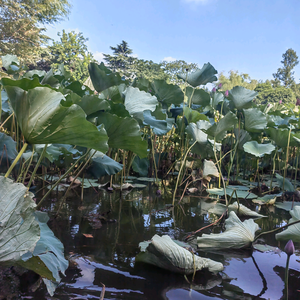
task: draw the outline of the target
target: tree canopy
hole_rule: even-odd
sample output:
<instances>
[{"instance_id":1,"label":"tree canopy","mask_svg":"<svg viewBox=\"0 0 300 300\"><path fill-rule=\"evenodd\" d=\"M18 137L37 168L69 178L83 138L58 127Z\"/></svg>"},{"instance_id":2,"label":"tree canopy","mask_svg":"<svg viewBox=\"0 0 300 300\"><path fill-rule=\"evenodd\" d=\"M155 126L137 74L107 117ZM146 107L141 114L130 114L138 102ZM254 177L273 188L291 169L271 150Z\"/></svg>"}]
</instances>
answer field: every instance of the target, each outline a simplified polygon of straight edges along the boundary
<instances>
[{"instance_id":1,"label":"tree canopy","mask_svg":"<svg viewBox=\"0 0 300 300\"><path fill-rule=\"evenodd\" d=\"M0 0L0 55L11 54L17 55L21 61L28 63L34 63L39 58L39 54L41 50L41 46L49 40L49 37L45 35L45 29L42 25L55 23L68 16L71 5L68 0L38 0Z\"/></svg>"}]
</instances>

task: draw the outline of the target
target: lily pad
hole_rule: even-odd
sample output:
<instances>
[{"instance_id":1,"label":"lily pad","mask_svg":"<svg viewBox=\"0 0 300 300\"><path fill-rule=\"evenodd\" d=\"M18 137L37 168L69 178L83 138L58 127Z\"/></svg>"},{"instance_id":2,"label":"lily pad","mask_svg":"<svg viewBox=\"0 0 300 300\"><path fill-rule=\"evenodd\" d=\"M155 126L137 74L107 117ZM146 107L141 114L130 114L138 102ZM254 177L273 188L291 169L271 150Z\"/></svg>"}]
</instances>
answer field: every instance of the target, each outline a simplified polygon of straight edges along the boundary
<instances>
[{"instance_id":1,"label":"lily pad","mask_svg":"<svg viewBox=\"0 0 300 300\"><path fill-rule=\"evenodd\" d=\"M143 242L139 244L141 251L136 257L136 262L141 262L148 263L173 272L184 274L191 274L195 271L203 269L207 269L211 272L216 273L222 271L223 267L222 263L216 262L210 259L200 257L192 253L186 249L180 246L172 240L169 236L165 235L161 237L157 235L154 235L150 242Z\"/></svg>"},{"instance_id":2,"label":"lily pad","mask_svg":"<svg viewBox=\"0 0 300 300\"><path fill-rule=\"evenodd\" d=\"M257 195L254 194L245 190L241 190L228 186L226 189L226 194L230 196L232 195L233 198L236 198L236 193L238 198L243 198L252 199L257 198ZM225 195L224 190L223 188L213 188L211 189L207 189L207 192L211 194L222 196L224 196ZM234 190L236 190L236 192L235 194Z\"/></svg>"},{"instance_id":3,"label":"lily pad","mask_svg":"<svg viewBox=\"0 0 300 300\"><path fill-rule=\"evenodd\" d=\"M278 240L290 240L290 239L296 242L300 241L300 223L297 224L293 225L292 225L283 231L275 235L277 241ZM300 208L299 206L295 206L290 212L290 213L292 217L288 222L289 224L293 222L298 221L300 220Z\"/></svg>"},{"instance_id":4,"label":"lily pad","mask_svg":"<svg viewBox=\"0 0 300 300\"><path fill-rule=\"evenodd\" d=\"M255 141L249 141L243 145L244 151L253 155L257 157L262 157L266 154L270 154L275 150L275 146L270 143L266 144L259 144Z\"/></svg>"},{"instance_id":5,"label":"lily pad","mask_svg":"<svg viewBox=\"0 0 300 300\"><path fill-rule=\"evenodd\" d=\"M260 227L251 219L246 220L243 222L238 218L235 212L231 211L229 214L229 218L225 220L225 225L226 229L225 232L217 234L204 234L200 237L197 238L198 248L203 249L213 249L217 250L226 249L238 249L250 247L255 237L255 233Z\"/></svg>"},{"instance_id":6,"label":"lily pad","mask_svg":"<svg viewBox=\"0 0 300 300\"><path fill-rule=\"evenodd\" d=\"M275 206L280 209L282 209L288 211L292 210L294 207L299 206L300 206L300 202L294 202L293 204L293 201L286 201L284 202L279 202L275 203Z\"/></svg>"}]
</instances>

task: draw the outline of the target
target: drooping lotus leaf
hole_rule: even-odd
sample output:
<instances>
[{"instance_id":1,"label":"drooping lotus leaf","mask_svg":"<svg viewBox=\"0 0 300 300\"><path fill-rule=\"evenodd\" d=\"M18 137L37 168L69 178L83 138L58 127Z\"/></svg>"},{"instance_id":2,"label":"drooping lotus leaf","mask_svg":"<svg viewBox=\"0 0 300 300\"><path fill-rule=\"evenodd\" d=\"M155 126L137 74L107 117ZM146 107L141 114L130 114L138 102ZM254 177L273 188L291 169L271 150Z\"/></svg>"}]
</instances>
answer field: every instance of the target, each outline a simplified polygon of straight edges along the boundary
<instances>
[{"instance_id":1,"label":"drooping lotus leaf","mask_svg":"<svg viewBox=\"0 0 300 300\"><path fill-rule=\"evenodd\" d=\"M40 238L40 227L33 214L35 209L36 205L32 199L33 193L27 192L27 188L23 184L15 183L10 179L0 176L0 224L0 263L15 263L21 259L22 255L29 251L33 252L37 242Z\"/></svg>"},{"instance_id":2,"label":"drooping lotus leaf","mask_svg":"<svg viewBox=\"0 0 300 300\"><path fill-rule=\"evenodd\" d=\"M122 82L121 76L117 73L113 73L106 67L105 66L103 62L101 62L100 66L95 63L90 63L88 67L91 80L95 89L97 92L101 92L109 87L121 84Z\"/></svg>"},{"instance_id":3,"label":"drooping lotus leaf","mask_svg":"<svg viewBox=\"0 0 300 300\"><path fill-rule=\"evenodd\" d=\"M35 247L34 251L25 253L22 257L22 261L19 262L19 264L26 268L34 271L42 276L55 281L56 282L60 282L61 279L59 273L60 272L65 275L64 273L68 266L68 261L64 257L64 248L62 243L55 237L53 233L48 226L47 223L50 220L46 212L35 211L34 215L39 224L41 236ZM42 265L44 264L46 268ZM50 271L50 274L47 273Z\"/></svg>"},{"instance_id":4,"label":"drooping lotus leaf","mask_svg":"<svg viewBox=\"0 0 300 300\"><path fill-rule=\"evenodd\" d=\"M219 92L217 92L213 94L211 102L211 106L215 108L216 108L216 107L219 103L224 101L224 94Z\"/></svg>"},{"instance_id":5,"label":"drooping lotus leaf","mask_svg":"<svg viewBox=\"0 0 300 300\"><path fill-rule=\"evenodd\" d=\"M250 247L255 237L255 233L259 228L258 224L257 224L251 219L246 220L243 222L239 219L234 211L229 212L229 218L225 222L225 226L226 230L222 233L216 234L204 234L200 237L197 238L198 248L203 249L213 249L217 250L226 249L238 249Z\"/></svg>"},{"instance_id":6,"label":"drooping lotus leaf","mask_svg":"<svg viewBox=\"0 0 300 300\"><path fill-rule=\"evenodd\" d=\"M117 86L113 86L105 90L103 90L99 96L100 99L106 100L110 102L117 103L124 103L124 99L123 95L122 95L126 88L126 85L123 83Z\"/></svg>"},{"instance_id":7,"label":"drooping lotus leaf","mask_svg":"<svg viewBox=\"0 0 300 300\"><path fill-rule=\"evenodd\" d=\"M209 121L208 117L206 115L199 113L199 112L188 107L184 107L183 110L184 115L186 118L188 123L196 123L200 120Z\"/></svg>"},{"instance_id":8,"label":"drooping lotus leaf","mask_svg":"<svg viewBox=\"0 0 300 300\"><path fill-rule=\"evenodd\" d=\"M229 205L228 208L228 212L233 211L237 214L241 216L245 216L257 218L266 217L256 212L249 209L245 206L242 204L238 204L238 202L236 200L235 202ZM227 207L223 204L221 203L217 203L214 207L209 210L210 213L215 213L213 214L221 215L225 212Z\"/></svg>"},{"instance_id":9,"label":"drooping lotus leaf","mask_svg":"<svg viewBox=\"0 0 300 300\"><path fill-rule=\"evenodd\" d=\"M123 165L117 162L108 156L101 152L97 151L92 158L92 163L89 169L89 170L93 175L94 177L99 178L100 178L105 175L113 175L117 173L123 169Z\"/></svg>"},{"instance_id":10,"label":"drooping lotus leaf","mask_svg":"<svg viewBox=\"0 0 300 300\"><path fill-rule=\"evenodd\" d=\"M252 90L247 89L241 86L237 86L235 87L229 91L228 99L232 101L235 107L235 108L239 109L248 108L250 105L251 107L251 102L258 94L259 93Z\"/></svg>"},{"instance_id":11,"label":"drooping lotus leaf","mask_svg":"<svg viewBox=\"0 0 300 300\"><path fill-rule=\"evenodd\" d=\"M261 112L258 108L250 108L248 109L244 109L245 123L245 130L247 130L249 132L260 132L266 128L267 124L267 120L265 114Z\"/></svg>"},{"instance_id":12,"label":"drooping lotus leaf","mask_svg":"<svg viewBox=\"0 0 300 300\"><path fill-rule=\"evenodd\" d=\"M140 127L137 121L133 118L124 118L116 116L106 112L100 112L97 114L98 118L98 124L104 124L108 137L108 143L111 148L118 148L126 150L130 150L138 155L142 158L147 156L147 141L143 140L141 136Z\"/></svg>"},{"instance_id":13,"label":"drooping lotus leaf","mask_svg":"<svg viewBox=\"0 0 300 300\"><path fill-rule=\"evenodd\" d=\"M186 96L188 100L187 103L191 103L203 106L204 107L210 104L210 94L204 90L202 89L194 89L190 87L187 87L186 90Z\"/></svg>"},{"instance_id":14,"label":"drooping lotus leaf","mask_svg":"<svg viewBox=\"0 0 300 300\"><path fill-rule=\"evenodd\" d=\"M177 75L177 77L186 81L192 86L195 87L201 85L205 85L214 81L217 81L217 77L214 75L217 74L217 70L209 63L205 63L201 69L198 69L194 72L187 75L185 74L181 74Z\"/></svg>"},{"instance_id":15,"label":"drooping lotus leaf","mask_svg":"<svg viewBox=\"0 0 300 300\"><path fill-rule=\"evenodd\" d=\"M143 92L145 91L141 91L137 88L129 87L125 90L124 94L125 96L125 108L128 110L129 114L135 118L139 119L143 121L143 112L146 110L155 111L156 107L158 103L157 98L149 93Z\"/></svg>"},{"instance_id":16,"label":"drooping lotus leaf","mask_svg":"<svg viewBox=\"0 0 300 300\"><path fill-rule=\"evenodd\" d=\"M178 85L169 84L164 80L154 80L151 85L151 87L154 91L156 97L157 97L158 101L166 104L169 106L172 104L176 105L180 105L183 101L184 99L184 95L181 89Z\"/></svg>"},{"instance_id":17,"label":"drooping lotus leaf","mask_svg":"<svg viewBox=\"0 0 300 300\"><path fill-rule=\"evenodd\" d=\"M169 236L165 235L161 237L157 235L154 235L151 240L151 242L143 242L139 244L141 251L136 257L136 262L141 262L148 263L167 270L178 273L185 274L191 274L198 270L207 269L211 272L216 273L222 271L223 267L222 263L216 262L210 259L200 257L192 253L186 249L180 246L172 240Z\"/></svg>"},{"instance_id":18,"label":"drooping lotus leaf","mask_svg":"<svg viewBox=\"0 0 300 300\"><path fill-rule=\"evenodd\" d=\"M243 149L243 145L247 142L251 140L251 136L250 135L247 131L242 129L237 129L237 127L234 131L235 136L238 142L238 147L240 150Z\"/></svg>"},{"instance_id":19,"label":"drooping lotus leaf","mask_svg":"<svg viewBox=\"0 0 300 300\"><path fill-rule=\"evenodd\" d=\"M284 189L285 191L294 192L295 190L294 186L293 185L290 181L289 179L285 178L280 175L276 173L275 175L277 180L280 187L281 188L283 188L283 181L284 183Z\"/></svg>"},{"instance_id":20,"label":"drooping lotus leaf","mask_svg":"<svg viewBox=\"0 0 300 300\"><path fill-rule=\"evenodd\" d=\"M252 193L248 192L248 188L246 189L243 188L245 187L239 188L237 187L239 186L235 186L231 187L230 184L227 188L226 186L226 194L229 196L233 195L232 196L232 198L236 198L236 193L237 195L237 197L242 199L243 198L252 199L257 198L257 195L256 195ZM224 190L223 188L213 188L211 189L207 189L207 192L214 195L224 196L225 195ZM235 193L234 191L235 189Z\"/></svg>"},{"instance_id":21,"label":"drooping lotus leaf","mask_svg":"<svg viewBox=\"0 0 300 300\"><path fill-rule=\"evenodd\" d=\"M298 224L292 225L290 226L283 231L275 235L277 241L278 240L292 240L295 242L299 242L300 240L300 223L296 223ZM300 206L295 206L290 212L290 213L292 217L288 222L289 224L293 222L298 221L300 220Z\"/></svg>"},{"instance_id":22,"label":"drooping lotus leaf","mask_svg":"<svg viewBox=\"0 0 300 300\"><path fill-rule=\"evenodd\" d=\"M232 129L237 122L238 120L235 114L230 111L217 123L216 123L207 130L206 133L211 136L212 136L218 141L222 140L224 138L227 131Z\"/></svg>"},{"instance_id":23,"label":"drooping lotus leaf","mask_svg":"<svg viewBox=\"0 0 300 300\"><path fill-rule=\"evenodd\" d=\"M262 197L260 197L256 199L252 200L252 202L260 205L274 205L276 201L276 199L278 195L274 194L270 194L272 195L265 195Z\"/></svg>"},{"instance_id":24,"label":"drooping lotus leaf","mask_svg":"<svg viewBox=\"0 0 300 300\"><path fill-rule=\"evenodd\" d=\"M72 105L69 107L62 106L60 102L65 98L62 94L46 87L37 87L26 91L18 87L12 86L4 86L7 92L13 109L25 139L29 144L38 144L59 143L62 141L67 144L73 144L98 150L103 152L107 152L107 136L105 130L98 131L96 126L86 120L84 111L78 105Z\"/></svg>"},{"instance_id":25,"label":"drooping lotus leaf","mask_svg":"<svg viewBox=\"0 0 300 300\"><path fill-rule=\"evenodd\" d=\"M205 159L203 165L203 176L204 178L208 176L212 176L219 177L219 173L217 167L216 167L214 162L213 161L209 161Z\"/></svg>"},{"instance_id":26,"label":"drooping lotus leaf","mask_svg":"<svg viewBox=\"0 0 300 300\"><path fill-rule=\"evenodd\" d=\"M139 156L135 156L135 157L132 163L132 167L133 171L138 172L140 176L145 177L148 175L148 171L150 164L149 159L147 158L142 158L142 160Z\"/></svg>"},{"instance_id":27,"label":"drooping lotus leaf","mask_svg":"<svg viewBox=\"0 0 300 300\"><path fill-rule=\"evenodd\" d=\"M4 159L5 162L7 157L11 161L15 159L18 153L17 154L16 147L16 143L11 137L6 135L5 133L0 132L0 158Z\"/></svg>"},{"instance_id":28,"label":"drooping lotus leaf","mask_svg":"<svg viewBox=\"0 0 300 300\"><path fill-rule=\"evenodd\" d=\"M275 146L270 143L266 144L259 144L255 141L249 141L243 145L244 151L253 155L257 157L262 157L266 154L270 154L275 150Z\"/></svg>"},{"instance_id":29,"label":"drooping lotus leaf","mask_svg":"<svg viewBox=\"0 0 300 300\"><path fill-rule=\"evenodd\" d=\"M159 135L163 135L170 131L172 128L174 120L173 118L162 120L156 119L155 116L152 115L150 110L147 110L143 112L143 115L144 119L143 124L148 125L153 129L154 134Z\"/></svg>"}]
</instances>

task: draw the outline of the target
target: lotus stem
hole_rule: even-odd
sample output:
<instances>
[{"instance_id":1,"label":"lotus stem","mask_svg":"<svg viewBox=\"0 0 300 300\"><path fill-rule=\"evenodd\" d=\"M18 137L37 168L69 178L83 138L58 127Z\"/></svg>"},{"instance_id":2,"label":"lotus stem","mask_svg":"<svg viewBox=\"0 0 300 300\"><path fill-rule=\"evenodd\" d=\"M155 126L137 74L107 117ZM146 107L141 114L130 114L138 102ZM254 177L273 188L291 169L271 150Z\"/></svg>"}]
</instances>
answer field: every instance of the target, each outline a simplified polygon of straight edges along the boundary
<instances>
[{"instance_id":1,"label":"lotus stem","mask_svg":"<svg viewBox=\"0 0 300 300\"><path fill-rule=\"evenodd\" d=\"M28 191L30 187L35 175L38 168L42 160L43 159L46 152L46 151L48 144L45 144L45 145L42 152L36 165L34 169L32 174L31 175L30 180L27 187L27 189Z\"/></svg>"},{"instance_id":2,"label":"lotus stem","mask_svg":"<svg viewBox=\"0 0 300 300\"><path fill-rule=\"evenodd\" d=\"M177 179L173 195L173 200L172 205L174 206L176 194L178 186L179 181L180 179L180 175L184 165L185 165L186 158L188 154L192 148L197 142L196 140L189 148L186 152L183 160L181 164Z\"/></svg>"},{"instance_id":3,"label":"lotus stem","mask_svg":"<svg viewBox=\"0 0 300 300\"><path fill-rule=\"evenodd\" d=\"M286 158L284 172L283 186L282 188L284 191L285 180L287 172L287 166L289 155L289 149L290 139L292 127L290 125L290 128L288 138L287 149L286 154Z\"/></svg>"},{"instance_id":4,"label":"lotus stem","mask_svg":"<svg viewBox=\"0 0 300 300\"><path fill-rule=\"evenodd\" d=\"M37 209L39 209L41 206L43 202L52 191L64 178L68 176L69 173L73 170L80 160L86 157L89 153L91 149L90 148L87 152L77 159L75 163L71 166L63 176L59 178L49 191L47 192L39 202L36 208Z\"/></svg>"},{"instance_id":5,"label":"lotus stem","mask_svg":"<svg viewBox=\"0 0 300 300\"><path fill-rule=\"evenodd\" d=\"M273 158L273 169L272 173L270 186L270 190L272 190L272 185L274 174L275 174L276 162L275 158L277 154L277 147L275 153L275 154Z\"/></svg>"},{"instance_id":6,"label":"lotus stem","mask_svg":"<svg viewBox=\"0 0 300 300\"><path fill-rule=\"evenodd\" d=\"M12 113L12 114L8 116L4 122L2 123L0 127L0 131L1 131L6 122L13 116L14 116L14 113Z\"/></svg>"},{"instance_id":7,"label":"lotus stem","mask_svg":"<svg viewBox=\"0 0 300 300\"><path fill-rule=\"evenodd\" d=\"M289 270L289 266L290 256L292 255L287 255L287 258L285 272L285 285L286 295L286 299L288 300L288 284Z\"/></svg>"},{"instance_id":8,"label":"lotus stem","mask_svg":"<svg viewBox=\"0 0 300 300\"><path fill-rule=\"evenodd\" d=\"M20 152L19 152L17 156L8 170L5 175L5 178L7 178L10 174L17 163L21 157L23 153L24 153L26 149L28 144L26 143L25 143L22 148Z\"/></svg>"},{"instance_id":9,"label":"lotus stem","mask_svg":"<svg viewBox=\"0 0 300 300\"><path fill-rule=\"evenodd\" d=\"M294 189L296 186L296 182L298 170L299 155L299 148L297 148L297 152L296 163L295 172L294 185Z\"/></svg>"}]
</instances>

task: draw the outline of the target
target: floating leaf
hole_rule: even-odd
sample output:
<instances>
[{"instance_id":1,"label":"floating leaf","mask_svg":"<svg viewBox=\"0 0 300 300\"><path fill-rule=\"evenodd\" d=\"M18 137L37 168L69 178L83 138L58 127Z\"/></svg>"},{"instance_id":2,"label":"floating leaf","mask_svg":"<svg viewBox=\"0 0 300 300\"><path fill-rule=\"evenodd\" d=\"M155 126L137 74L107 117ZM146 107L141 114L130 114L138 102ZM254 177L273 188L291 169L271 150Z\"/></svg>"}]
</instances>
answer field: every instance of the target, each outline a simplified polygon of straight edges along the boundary
<instances>
[{"instance_id":1,"label":"floating leaf","mask_svg":"<svg viewBox=\"0 0 300 300\"><path fill-rule=\"evenodd\" d=\"M217 250L226 249L239 249L243 248L250 247L255 237L255 233L260 227L251 219L246 220L243 222L238 218L234 211L229 212L229 218L225 222L226 231L218 234L204 234L200 237L197 238L198 248L203 249L213 249Z\"/></svg>"},{"instance_id":2,"label":"floating leaf","mask_svg":"<svg viewBox=\"0 0 300 300\"><path fill-rule=\"evenodd\" d=\"M244 151L253 155L257 157L262 157L266 154L270 154L275 150L275 146L270 143L268 144L259 144L255 141L249 141L243 145Z\"/></svg>"},{"instance_id":3,"label":"floating leaf","mask_svg":"<svg viewBox=\"0 0 300 300\"><path fill-rule=\"evenodd\" d=\"M247 190L241 189L237 189L237 187L235 186L233 187L229 186L227 187L226 188L226 194L230 196L232 195L233 198L236 198L236 193L238 198L243 198L252 199L257 198L257 195L256 195L252 193L248 192L248 188ZM213 188L211 189L207 189L207 192L211 194L222 196L224 196L225 195L224 190L223 188ZM234 191L235 189L235 193Z\"/></svg>"},{"instance_id":4,"label":"floating leaf","mask_svg":"<svg viewBox=\"0 0 300 300\"><path fill-rule=\"evenodd\" d=\"M276 236L275 234L276 240L292 240L295 242L299 242L300 240L300 223L297 223L297 224L289 226L288 228L281 232L276 234ZM298 221L300 220L300 206L295 206L290 212L290 213L292 217L288 222L289 224L293 222Z\"/></svg>"},{"instance_id":5,"label":"floating leaf","mask_svg":"<svg viewBox=\"0 0 300 300\"><path fill-rule=\"evenodd\" d=\"M136 257L136 262L141 262L148 263L173 272L184 274L191 274L198 270L207 269L211 272L216 273L222 271L223 267L222 263L216 262L210 259L200 257L192 253L191 252L175 243L169 236L165 235L161 237L157 235L154 235L151 240L151 242L143 242L139 244L141 251Z\"/></svg>"},{"instance_id":6,"label":"floating leaf","mask_svg":"<svg viewBox=\"0 0 300 300\"><path fill-rule=\"evenodd\" d=\"M275 203L275 206L280 209L285 209L283 210L289 211L293 209L294 207L299 206L300 206L300 202L290 201L286 201L282 202L279 202Z\"/></svg>"}]
</instances>

